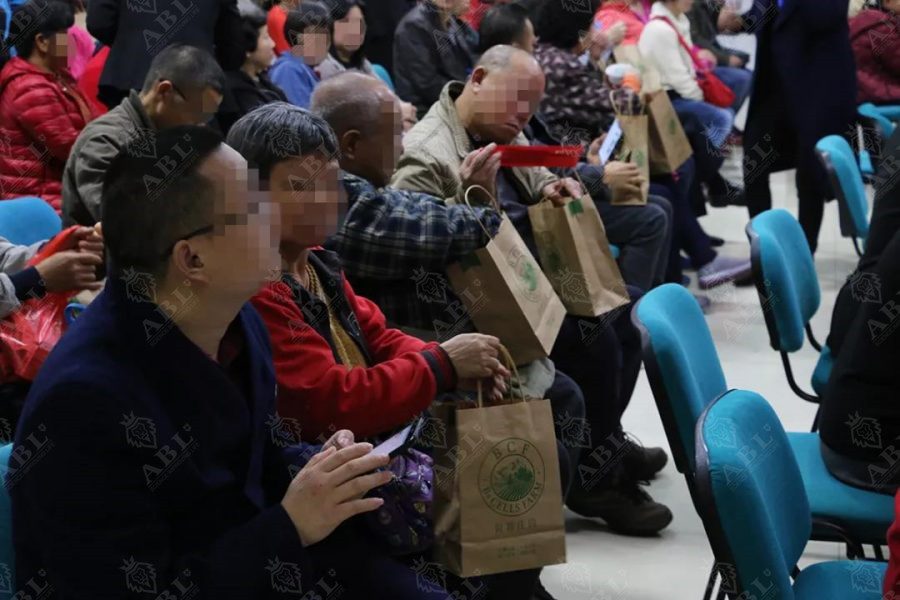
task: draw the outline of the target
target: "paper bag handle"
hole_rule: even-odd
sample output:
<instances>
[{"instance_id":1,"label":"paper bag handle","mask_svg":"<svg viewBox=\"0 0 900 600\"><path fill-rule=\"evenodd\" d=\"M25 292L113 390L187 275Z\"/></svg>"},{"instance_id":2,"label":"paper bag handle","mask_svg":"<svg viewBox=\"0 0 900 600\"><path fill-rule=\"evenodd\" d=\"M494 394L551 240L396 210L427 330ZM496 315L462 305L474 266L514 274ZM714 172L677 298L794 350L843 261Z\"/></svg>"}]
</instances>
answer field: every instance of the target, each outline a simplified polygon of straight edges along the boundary
<instances>
[{"instance_id":1,"label":"paper bag handle","mask_svg":"<svg viewBox=\"0 0 900 600\"><path fill-rule=\"evenodd\" d=\"M527 402L521 383L521 378L514 361L505 346L501 345L500 348L500 357L506 364L510 371L510 389L512 386L513 377L519 384L519 393L522 402ZM478 380L476 385L477 391L477 404L478 408L483 408L483 389L481 380Z\"/></svg>"},{"instance_id":2,"label":"paper bag handle","mask_svg":"<svg viewBox=\"0 0 900 600\"><path fill-rule=\"evenodd\" d=\"M502 213L499 204L496 199L487 189L480 185L475 184L469 186L464 193L464 201L465 203L473 213L475 213L474 209L469 200L469 196L473 189L479 189L485 193L491 200L490 207L495 209L498 213ZM476 213L476 219L482 229L485 233L488 239L493 239L492 235L484 225Z\"/></svg>"}]
</instances>

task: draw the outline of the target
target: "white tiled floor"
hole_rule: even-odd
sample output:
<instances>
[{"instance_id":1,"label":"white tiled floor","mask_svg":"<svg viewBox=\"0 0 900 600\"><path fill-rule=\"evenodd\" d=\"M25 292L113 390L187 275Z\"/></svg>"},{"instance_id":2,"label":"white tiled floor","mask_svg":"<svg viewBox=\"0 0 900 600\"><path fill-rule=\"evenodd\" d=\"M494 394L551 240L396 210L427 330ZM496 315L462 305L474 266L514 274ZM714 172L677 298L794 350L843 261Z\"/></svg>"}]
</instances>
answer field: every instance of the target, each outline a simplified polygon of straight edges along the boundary
<instances>
[{"instance_id":1,"label":"white tiled floor","mask_svg":"<svg viewBox=\"0 0 900 600\"><path fill-rule=\"evenodd\" d=\"M643 600L647 599L692 600L701 598L713 557L700 521L695 512L684 481L671 462L648 489L654 498L670 507L675 520L657 539L628 538L608 532L603 525L568 514L568 564L546 569L542 581L559 600ZM714 304L707 317L730 387L751 389L762 394L774 406L786 430L808 430L814 415L813 406L795 397L787 386L778 354L770 348L755 288L728 286L711 294ZM849 240L840 237L836 203L828 204L816 260L822 291L822 305L812 323L819 340L826 338L836 291L855 266L855 255ZM646 446L667 446L665 435L644 372L624 419L625 429L635 434ZM701 221L707 231L728 240L723 252L735 256L750 254L744 230L748 217L744 208L711 209ZM772 188L775 205L797 212L793 172L772 176ZM817 353L809 346L792 358L799 381L807 387ZM813 561L841 558L843 549L837 544L811 543L804 558Z\"/></svg>"}]
</instances>

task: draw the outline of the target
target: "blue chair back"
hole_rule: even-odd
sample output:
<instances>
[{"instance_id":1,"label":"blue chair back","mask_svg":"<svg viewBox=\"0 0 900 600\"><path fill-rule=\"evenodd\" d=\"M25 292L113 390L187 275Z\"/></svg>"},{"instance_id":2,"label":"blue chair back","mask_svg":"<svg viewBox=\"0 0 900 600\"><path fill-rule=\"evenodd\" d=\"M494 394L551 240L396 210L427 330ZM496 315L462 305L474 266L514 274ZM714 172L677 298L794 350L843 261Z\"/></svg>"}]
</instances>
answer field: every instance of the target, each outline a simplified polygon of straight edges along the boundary
<instances>
[{"instance_id":1,"label":"blue chair back","mask_svg":"<svg viewBox=\"0 0 900 600\"><path fill-rule=\"evenodd\" d=\"M797 220L785 209L772 209L759 214L750 221L746 230L751 246L751 259L753 271L772 346L776 351L795 352L803 346L806 325L818 310L821 301L819 283L812 256L805 236Z\"/></svg>"},{"instance_id":2,"label":"blue chair back","mask_svg":"<svg viewBox=\"0 0 900 600\"><path fill-rule=\"evenodd\" d=\"M390 75L387 70L381 65L377 64L373 64L372 67L374 74L385 83L389 86L392 91L394 91L395 87L392 79Z\"/></svg>"},{"instance_id":3,"label":"blue chair back","mask_svg":"<svg viewBox=\"0 0 900 600\"><path fill-rule=\"evenodd\" d=\"M52 237L61 231L61 219L47 202L37 197L25 197L6 200L0 200L0 237L4 237L14 244L23 245L29 245Z\"/></svg>"},{"instance_id":4,"label":"blue chair back","mask_svg":"<svg viewBox=\"0 0 900 600\"><path fill-rule=\"evenodd\" d=\"M885 140L892 135L895 127L894 123L872 103L864 103L858 107L858 113L862 116L872 121L878 128L881 139Z\"/></svg>"},{"instance_id":5,"label":"blue chair back","mask_svg":"<svg viewBox=\"0 0 900 600\"><path fill-rule=\"evenodd\" d=\"M734 597L754 596L764 590L766 599L793 599L791 575L811 535L812 523L809 505L800 471L788 439L777 416L765 399L753 392L733 390L724 394L709 406L698 421L696 436L697 487L705 524L717 561L735 566L737 588Z\"/></svg>"},{"instance_id":6,"label":"blue chair back","mask_svg":"<svg viewBox=\"0 0 900 600\"><path fill-rule=\"evenodd\" d=\"M868 204L859 164L853 151L846 139L838 135L831 135L821 139L816 145L816 149L829 175L834 192L838 199L841 231L843 236L865 239L868 235L869 224L868 211Z\"/></svg>"},{"instance_id":7,"label":"blue chair back","mask_svg":"<svg viewBox=\"0 0 900 600\"><path fill-rule=\"evenodd\" d=\"M642 336L643 356L648 376L678 471L688 474L694 473L695 424L706 406L726 390L726 381L712 337L702 312L696 300L682 285L666 284L652 290L643 296L633 310L632 319Z\"/></svg>"},{"instance_id":8,"label":"blue chair back","mask_svg":"<svg viewBox=\"0 0 900 600\"><path fill-rule=\"evenodd\" d=\"M14 557L12 535L12 521L11 502L5 482L12 445L11 443L0 447L0 600L5 600L14 596L12 591L7 592L3 590L15 590L14 571Z\"/></svg>"}]
</instances>

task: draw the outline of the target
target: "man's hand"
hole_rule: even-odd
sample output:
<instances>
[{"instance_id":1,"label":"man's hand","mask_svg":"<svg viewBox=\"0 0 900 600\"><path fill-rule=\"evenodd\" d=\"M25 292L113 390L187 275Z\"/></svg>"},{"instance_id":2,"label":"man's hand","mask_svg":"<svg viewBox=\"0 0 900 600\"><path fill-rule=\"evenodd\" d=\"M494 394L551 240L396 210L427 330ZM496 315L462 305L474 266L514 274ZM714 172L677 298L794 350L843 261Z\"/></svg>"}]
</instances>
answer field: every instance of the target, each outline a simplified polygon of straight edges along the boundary
<instances>
[{"instance_id":1,"label":"man's hand","mask_svg":"<svg viewBox=\"0 0 900 600\"><path fill-rule=\"evenodd\" d=\"M315 455L294 477L281 503L296 528L302 544L308 546L317 543L326 537L338 526L346 520L358 514L377 510L383 503L382 498L362 498L367 492L391 481L393 474L389 471L372 472L389 464L389 456L372 454L372 445L367 443L355 443L338 451L333 445Z\"/></svg>"},{"instance_id":2,"label":"man's hand","mask_svg":"<svg viewBox=\"0 0 900 600\"><path fill-rule=\"evenodd\" d=\"M735 55L729 55L728 62L731 67L739 68L743 68L745 64L744 59L739 56Z\"/></svg>"},{"instance_id":3,"label":"man's hand","mask_svg":"<svg viewBox=\"0 0 900 600\"><path fill-rule=\"evenodd\" d=\"M93 227L80 227L66 240L66 244L60 247L61 250L75 250L95 254L102 259L104 251L101 223L99 223Z\"/></svg>"},{"instance_id":4,"label":"man's hand","mask_svg":"<svg viewBox=\"0 0 900 600\"><path fill-rule=\"evenodd\" d=\"M743 28L743 21L740 15L734 10L724 6L720 11L717 21L717 25L720 32L725 33L733 33L740 32Z\"/></svg>"},{"instance_id":5,"label":"man's hand","mask_svg":"<svg viewBox=\"0 0 900 600\"><path fill-rule=\"evenodd\" d=\"M495 337L476 333L459 334L439 345L448 355L459 380L487 378L499 373L506 377L510 376L508 370L501 364L498 358L501 347L499 339Z\"/></svg>"},{"instance_id":6,"label":"man's hand","mask_svg":"<svg viewBox=\"0 0 900 600\"><path fill-rule=\"evenodd\" d=\"M612 190L621 190L625 193L639 193L644 179L639 169L636 164L617 161L609 161L604 168L603 182Z\"/></svg>"},{"instance_id":7,"label":"man's hand","mask_svg":"<svg viewBox=\"0 0 900 600\"><path fill-rule=\"evenodd\" d=\"M471 379L459 380L458 389L468 391L476 391L480 382L482 387L483 399L488 402L498 403L502 401L508 388L507 383L508 375L497 373L492 377L481 379Z\"/></svg>"},{"instance_id":8,"label":"man's hand","mask_svg":"<svg viewBox=\"0 0 900 600\"><path fill-rule=\"evenodd\" d=\"M322 452L330 447L333 447L338 450L348 447L355 442L355 437L352 431L344 429L345 430L339 430L332 435L325 443L322 447Z\"/></svg>"},{"instance_id":9,"label":"man's hand","mask_svg":"<svg viewBox=\"0 0 900 600\"><path fill-rule=\"evenodd\" d=\"M488 190L492 196L496 197L496 180L500 165L500 153L496 152L497 144L493 143L467 154L460 167L460 176L464 190L473 185L478 185Z\"/></svg>"},{"instance_id":10,"label":"man's hand","mask_svg":"<svg viewBox=\"0 0 900 600\"><path fill-rule=\"evenodd\" d=\"M568 198L580 198L585 193L579 182L571 178L563 178L545 186L542 190L543 197L548 199L556 206L563 206Z\"/></svg>"},{"instance_id":11,"label":"man's hand","mask_svg":"<svg viewBox=\"0 0 900 600\"><path fill-rule=\"evenodd\" d=\"M402 101L400 102L403 128L404 133L410 129L418 122L416 109L414 105L408 102Z\"/></svg>"},{"instance_id":12,"label":"man's hand","mask_svg":"<svg viewBox=\"0 0 900 600\"><path fill-rule=\"evenodd\" d=\"M599 155L599 151L607 135L608 134L604 133L592 141L587 149L586 158L588 163L594 166L601 166L601 161Z\"/></svg>"},{"instance_id":13,"label":"man's hand","mask_svg":"<svg viewBox=\"0 0 900 600\"><path fill-rule=\"evenodd\" d=\"M96 280L95 268L102 263L101 257L95 253L67 250L56 253L37 264L36 268L42 280L47 291L54 292L76 290L100 290L103 284Z\"/></svg>"}]
</instances>

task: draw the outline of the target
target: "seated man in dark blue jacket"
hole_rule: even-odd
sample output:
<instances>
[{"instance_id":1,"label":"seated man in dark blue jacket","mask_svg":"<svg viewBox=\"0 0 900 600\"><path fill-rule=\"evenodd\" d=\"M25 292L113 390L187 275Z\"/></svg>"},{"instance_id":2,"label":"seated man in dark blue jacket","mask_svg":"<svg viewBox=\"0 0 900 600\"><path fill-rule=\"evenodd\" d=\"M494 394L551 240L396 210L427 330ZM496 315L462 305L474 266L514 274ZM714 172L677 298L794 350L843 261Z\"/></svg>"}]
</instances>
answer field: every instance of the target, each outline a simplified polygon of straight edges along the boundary
<instances>
[{"instance_id":1,"label":"seated man in dark blue jacket","mask_svg":"<svg viewBox=\"0 0 900 600\"><path fill-rule=\"evenodd\" d=\"M374 551L340 524L352 516L378 508L383 500L361 496L391 479L390 472L372 472L388 463L367 444L354 444L350 431L338 431L318 454L295 445L298 423L286 423L274 412L275 380L266 327L247 303L277 260L278 230L270 221L271 207L248 189L247 163L208 128L181 127L162 131L143 146L127 146L108 169L103 196L104 231L109 269L108 285L54 348L32 387L17 432L6 484L12 495L17 588L45 599L156 598L251 599L277 597L324 597L339 589L342 598L422 598L411 572ZM284 459L290 451L297 462L312 456L301 470Z\"/></svg>"}]
</instances>

